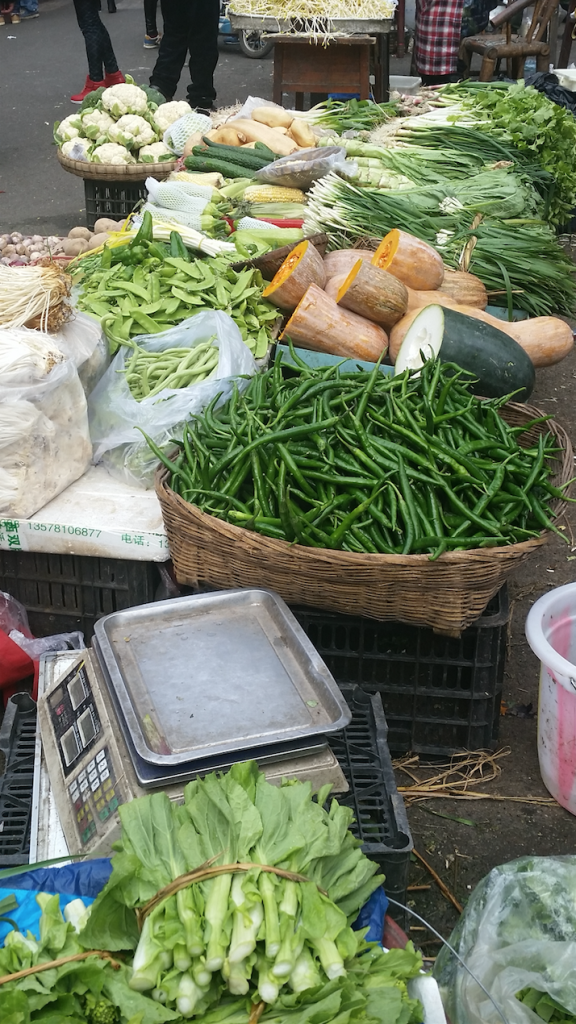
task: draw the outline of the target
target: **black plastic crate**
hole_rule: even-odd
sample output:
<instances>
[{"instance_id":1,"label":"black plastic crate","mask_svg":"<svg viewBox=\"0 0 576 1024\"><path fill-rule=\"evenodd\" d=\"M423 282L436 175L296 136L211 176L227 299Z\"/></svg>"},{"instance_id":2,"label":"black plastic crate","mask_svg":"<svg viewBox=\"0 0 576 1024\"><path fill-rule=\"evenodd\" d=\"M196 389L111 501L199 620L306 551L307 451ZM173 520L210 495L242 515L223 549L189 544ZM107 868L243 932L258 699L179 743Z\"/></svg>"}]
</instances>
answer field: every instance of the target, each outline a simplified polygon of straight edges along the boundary
<instances>
[{"instance_id":1,"label":"black plastic crate","mask_svg":"<svg viewBox=\"0 0 576 1024\"><path fill-rule=\"evenodd\" d=\"M337 614L301 607L291 609L339 684L357 684L367 691L381 694L388 725L388 743L391 751L404 753L410 750L429 755L447 755L464 749L473 750L492 747L498 735L501 697L508 635L509 605L506 586L490 602L482 616L457 639L435 634L431 629Z\"/></svg>"},{"instance_id":2,"label":"black plastic crate","mask_svg":"<svg viewBox=\"0 0 576 1024\"><path fill-rule=\"evenodd\" d=\"M356 820L351 829L362 841L365 854L377 862L386 877L385 892L403 905L406 901L410 855L413 845L403 800L397 789L387 741L388 728L379 694L369 695L357 686L342 685L341 690L352 712L352 723L344 730L329 737L329 743L339 762L350 788L349 792L338 796L339 801L352 809ZM390 906L390 915L404 926L406 916L401 909Z\"/></svg>"},{"instance_id":3,"label":"black plastic crate","mask_svg":"<svg viewBox=\"0 0 576 1024\"><path fill-rule=\"evenodd\" d=\"M4 761L3 773L0 777L0 868L29 863L30 825L32 802L37 712L35 703L27 692L14 694L8 701L0 732L0 752Z\"/></svg>"},{"instance_id":4,"label":"black plastic crate","mask_svg":"<svg viewBox=\"0 0 576 1024\"><path fill-rule=\"evenodd\" d=\"M96 221L102 217L108 217L114 220L118 220L127 217L138 203L146 197L145 180L105 181L84 179L87 227L92 231Z\"/></svg>"},{"instance_id":5,"label":"black plastic crate","mask_svg":"<svg viewBox=\"0 0 576 1024\"><path fill-rule=\"evenodd\" d=\"M38 637L82 630L87 644L91 638L95 621L102 616L118 610L153 601L160 579L158 563L150 562L43 553L0 551L0 590L8 593L21 602L27 609L31 632Z\"/></svg>"}]
</instances>

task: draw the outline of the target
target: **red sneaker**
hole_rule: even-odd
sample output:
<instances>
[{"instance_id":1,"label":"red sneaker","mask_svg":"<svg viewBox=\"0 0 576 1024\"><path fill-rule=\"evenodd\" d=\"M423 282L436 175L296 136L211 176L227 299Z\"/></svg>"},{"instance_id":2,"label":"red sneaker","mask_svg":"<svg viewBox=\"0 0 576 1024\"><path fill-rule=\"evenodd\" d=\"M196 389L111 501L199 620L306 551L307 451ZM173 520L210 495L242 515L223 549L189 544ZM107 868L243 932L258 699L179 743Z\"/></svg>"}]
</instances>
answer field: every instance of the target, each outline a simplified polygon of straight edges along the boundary
<instances>
[{"instance_id":1,"label":"red sneaker","mask_svg":"<svg viewBox=\"0 0 576 1024\"><path fill-rule=\"evenodd\" d=\"M105 85L105 80L94 82L88 75L83 89L80 93L70 97L71 102L80 104L89 93Z\"/></svg>"},{"instance_id":2,"label":"red sneaker","mask_svg":"<svg viewBox=\"0 0 576 1024\"><path fill-rule=\"evenodd\" d=\"M121 71L119 71L110 74L105 72L105 78L103 83L106 88L116 85L121 84L125 82L125 78Z\"/></svg>"}]
</instances>

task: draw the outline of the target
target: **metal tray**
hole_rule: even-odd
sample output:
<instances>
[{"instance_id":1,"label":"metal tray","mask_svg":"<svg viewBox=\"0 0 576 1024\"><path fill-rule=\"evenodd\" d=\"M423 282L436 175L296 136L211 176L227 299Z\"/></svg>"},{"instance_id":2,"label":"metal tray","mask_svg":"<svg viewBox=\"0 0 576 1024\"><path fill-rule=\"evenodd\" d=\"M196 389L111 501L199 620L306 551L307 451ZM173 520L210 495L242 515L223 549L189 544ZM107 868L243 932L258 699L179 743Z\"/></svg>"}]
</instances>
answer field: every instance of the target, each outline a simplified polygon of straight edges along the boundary
<instances>
[{"instance_id":1,"label":"metal tray","mask_svg":"<svg viewBox=\"0 0 576 1024\"><path fill-rule=\"evenodd\" d=\"M281 19L268 15L255 15L237 14L229 10L228 14L231 25L234 30L244 29L249 30L258 30L262 32L276 34L289 34L310 37L312 32L302 31L302 25L306 22L306 18L295 18ZM320 39L325 35L348 34L346 35L373 33L389 34L394 23L394 18L375 18L365 19L359 18L331 19L326 17L324 24L318 33Z\"/></svg>"},{"instance_id":2,"label":"metal tray","mask_svg":"<svg viewBox=\"0 0 576 1024\"><path fill-rule=\"evenodd\" d=\"M112 613L96 622L97 653L123 717L136 753L149 763L163 766L178 765L230 753L295 742L341 730L351 721L351 713L333 677L282 599L272 592L258 589L224 591L178 598Z\"/></svg>"}]
</instances>

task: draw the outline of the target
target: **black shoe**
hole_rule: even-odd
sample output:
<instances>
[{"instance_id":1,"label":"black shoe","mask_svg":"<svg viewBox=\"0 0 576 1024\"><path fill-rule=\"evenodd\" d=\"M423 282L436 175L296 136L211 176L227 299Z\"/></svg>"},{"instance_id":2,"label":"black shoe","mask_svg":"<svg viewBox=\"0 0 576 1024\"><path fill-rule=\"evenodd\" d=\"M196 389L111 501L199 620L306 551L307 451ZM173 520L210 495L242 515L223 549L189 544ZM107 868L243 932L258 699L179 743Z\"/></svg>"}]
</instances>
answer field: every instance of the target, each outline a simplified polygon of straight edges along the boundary
<instances>
[{"instance_id":1,"label":"black shoe","mask_svg":"<svg viewBox=\"0 0 576 1024\"><path fill-rule=\"evenodd\" d=\"M211 101L200 101L199 103L195 103L189 100L188 101L192 110L198 113L206 116L210 116L210 114L216 112L217 109Z\"/></svg>"}]
</instances>

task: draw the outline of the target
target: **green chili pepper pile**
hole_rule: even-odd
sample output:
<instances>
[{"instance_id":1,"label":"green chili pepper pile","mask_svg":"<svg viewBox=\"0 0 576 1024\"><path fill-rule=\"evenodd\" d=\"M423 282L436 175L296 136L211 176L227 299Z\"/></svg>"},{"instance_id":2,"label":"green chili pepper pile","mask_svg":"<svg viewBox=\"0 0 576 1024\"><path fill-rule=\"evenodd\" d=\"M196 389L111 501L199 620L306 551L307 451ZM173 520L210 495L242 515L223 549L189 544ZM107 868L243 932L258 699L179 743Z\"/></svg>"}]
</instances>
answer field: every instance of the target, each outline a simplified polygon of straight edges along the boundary
<instances>
[{"instance_id":1,"label":"green chili pepper pile","mask_svg":"<svg viewBox=\"0 0 576 1024\"><path fill-rule=\"evenodd\" d=\"M155 352L148 351L134 344L133 354L126 364L124 372L128 386L134 398L139 401L147 397L153 397L165 389L180 389L206 380L214 375L218 364L219 350L213 344L214 336L192 348L173 348Z\"/></svg>"},{"instance_id":2,"label":"green chili pepper pile","mask_svg":"<svg viewBox=\"0 0 576 1024\"><path fill-rule=\"evenodd\" d=\"M455 365L429 361L418 375L384 376L377 364L372 372L341 373L337 366L319 372L301 363L299 374L285 378L279 356L271 369L255 377L241 396L236 390L229 402L216 411L216 401L187 424L177 457L172 463L151 443L154 452L171 471L171 487L185 499L215 517L274 538L309 546L367 553L403 554L429 552L434 559L446 551L513 544L537 536L544 527L556 531L549 502L565 493L550 483L550 457L557 451L551 434L541 434L538 443L523 449L517 439L527 426L510 428L497 413L507 399L481 401L471 394L465 373Z\"/></svg>"},{"instance_id":3,"label":"green chili pepper pile","mask_svg":"<svg viewBox=\"0 0 576 1024\"><path fill-rule=\"evenodd\" d=\"M152 241L152 221L146 213L139 232L128 245L116 248L105 248L97 260L84 270L78 307L99 317L113 352L136 335L159 333L202 310L215 309L227 313L236 323L244 341L257 358L262 358L268 350L272 326L278 317L278 310L262 298L264 283L259 270L248 268L239 272L233 270L227 257L193 259L177 232L172 232L169 245Z\"/></svg>"}]
</instances>

